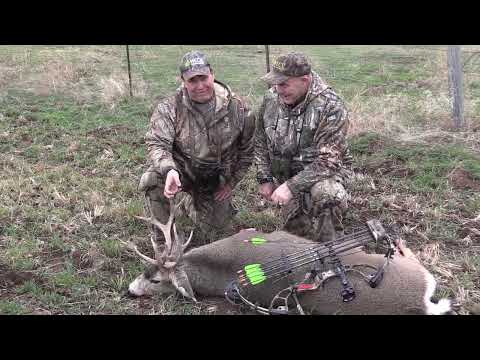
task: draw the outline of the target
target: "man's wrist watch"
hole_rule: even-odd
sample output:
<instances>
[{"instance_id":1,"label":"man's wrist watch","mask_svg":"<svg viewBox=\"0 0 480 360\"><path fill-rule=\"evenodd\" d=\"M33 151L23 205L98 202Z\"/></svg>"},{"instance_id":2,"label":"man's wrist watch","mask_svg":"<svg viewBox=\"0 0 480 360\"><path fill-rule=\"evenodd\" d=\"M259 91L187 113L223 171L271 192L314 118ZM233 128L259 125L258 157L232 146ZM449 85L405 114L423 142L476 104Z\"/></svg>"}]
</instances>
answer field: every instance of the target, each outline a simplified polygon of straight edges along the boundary
<instances>
[{"instance_id":1,"label":"man's wrist watch","mask_svg":"<svg viewBox=\"0 0 480 360\"><path fill-rule=\"evenodd\" d=\"M271 177L263 177L265 178L258 179L258 183L261 185L267 183L273 183L273 178Z\"/></svg>"}]
</instances>

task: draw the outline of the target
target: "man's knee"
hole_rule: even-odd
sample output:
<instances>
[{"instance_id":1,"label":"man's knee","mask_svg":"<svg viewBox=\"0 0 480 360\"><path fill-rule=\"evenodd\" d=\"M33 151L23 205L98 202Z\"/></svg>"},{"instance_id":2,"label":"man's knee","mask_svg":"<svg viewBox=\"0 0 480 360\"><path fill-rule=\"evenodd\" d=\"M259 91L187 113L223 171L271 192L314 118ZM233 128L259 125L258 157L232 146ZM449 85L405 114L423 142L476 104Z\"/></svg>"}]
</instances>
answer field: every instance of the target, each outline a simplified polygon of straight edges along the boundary
<instances>
[{"instance_id":1,"label":"man's knee","mask_svg":"<svg viewBox=\"0 0 480 360\"><path fill-rule=\"evenodd\" d=\"M167 200L164 195L164 191L165 183L164 179L156 172L149 169L149 170L144 173L139 181L138 190L147 194L149 198L153 201L165 201Z\"/></svg>"},{"instance_id":2,"label":"man's knee","mask_svg":"<svg viewBox=\"0 0 480 360\"><path fill-rule=\"evenodd\" d=\"M202 204L202 217L203 221L207 223L211 226L219 230L229 226L232 219L236 211L232 204L230 200L225 200L220 202L212 201Z\"/></svg>"},{"instance_id":3,"label":"man's knee","mask_svg":"<svg viewBox=\"0 0 480 360\"><path fill-rule=\"evenodd\" d=\"M164 183L163 179L160 174L158 174L155 170L149 169L141 176L140 182L139 180L138 190L142 192L146 192L154 188L158 187L162 187L162 191L163 191Z\"/></svg>"},{"instance_id":4,"label":"man's knee","mask_svg":"<svg viewBox=\"0 0 480 360\"><path fill-rule=\"evenodd\" d=\"M311 195L313 206L318 210L320 210L331 207L339 207L343 210L346 209L349 196L341 180L336 178L331 178L319 182L314 185L311 189Z\"/></svg>"}]
</instances>

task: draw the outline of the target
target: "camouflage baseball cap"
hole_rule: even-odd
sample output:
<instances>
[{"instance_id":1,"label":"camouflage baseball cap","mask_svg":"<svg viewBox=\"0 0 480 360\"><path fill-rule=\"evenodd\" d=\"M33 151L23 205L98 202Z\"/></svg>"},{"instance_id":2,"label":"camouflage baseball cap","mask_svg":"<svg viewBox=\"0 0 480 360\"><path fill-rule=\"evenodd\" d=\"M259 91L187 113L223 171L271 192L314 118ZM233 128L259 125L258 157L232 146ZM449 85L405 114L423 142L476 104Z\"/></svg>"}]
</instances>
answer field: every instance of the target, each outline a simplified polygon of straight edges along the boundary
<instances>
[{"instance_id":1,"label":"camouflage baseball cap","mask_svg":"<svg viewBox=\"0 0 480 360\"><path fill-rule=\"evenodd\" d=\"M292 77L298 77L312 73L311 72L311 66L306 56L300 53L293 52L285 55L279 56L274 62L272 66L272 70L261 78L266 82L273 85L282 83Z\"/></svg>"},{"instance_id":2,"label":"camouflage baseball cap","mask_svg":"<svg viewBox=\"0 0 480 360\"><path fill-rule=\"evenodd\" d=\"M187 80L195 76L200 75L206 75L210 74L210 65L206 56L206 55L199 51L191 51L183 56L180 65L180 72L184 79Z\"/></svg>"}]
</instances>

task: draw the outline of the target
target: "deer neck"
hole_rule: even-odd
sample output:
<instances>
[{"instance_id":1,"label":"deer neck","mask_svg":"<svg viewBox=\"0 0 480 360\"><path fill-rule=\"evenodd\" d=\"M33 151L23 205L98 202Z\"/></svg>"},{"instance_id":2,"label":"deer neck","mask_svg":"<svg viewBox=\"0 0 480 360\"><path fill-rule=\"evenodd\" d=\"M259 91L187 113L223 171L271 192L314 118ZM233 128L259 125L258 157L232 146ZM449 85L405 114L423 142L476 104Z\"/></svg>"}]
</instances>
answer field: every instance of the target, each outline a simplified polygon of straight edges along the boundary
<instances>
[{"instance_id":1,"label":"deer neck","mask_svg":"<svg viewBox=\"0 0 480 360\"><path fill-rule=\"evenodd\" d=\"M182 269L186 273L194 292L206 296L223 296L227 284L233 280L235 272L234 267L235 265L222 263L217 256L195 252L190 252L185 255L181 264L180 265Z\"/></svg>"}]
</instances>

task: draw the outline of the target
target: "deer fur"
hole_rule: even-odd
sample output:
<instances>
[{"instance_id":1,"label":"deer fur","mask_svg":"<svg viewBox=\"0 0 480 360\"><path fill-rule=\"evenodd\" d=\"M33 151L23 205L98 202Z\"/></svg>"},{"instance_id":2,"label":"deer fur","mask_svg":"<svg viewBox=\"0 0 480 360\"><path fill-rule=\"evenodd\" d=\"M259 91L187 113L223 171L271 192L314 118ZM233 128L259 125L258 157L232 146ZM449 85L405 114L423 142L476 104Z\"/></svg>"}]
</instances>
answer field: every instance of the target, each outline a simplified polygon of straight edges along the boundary
<instances>
[{"instance_id":1,"label":"deer fur","mask_svg":"<svg viewBox=\"0 0 480 360\"><path fill-rule=\"evenodd\" d=\"M264 233L253 230L248 230L209 244L192 249L179 257L174 267L164 268L161 263L153 264L129 285L129 293L135 296L152 295L158 293L169 293L177 291L184 296L196 301L195 295L222 297L227 285L235 279L238 271L248 264L263 263L311 246L318 243L281 231ZM328 279L320 289L297 294L299 301L306 314L447 314L453 309L449 299L442 299L437 303L431 302L436 286L435 278L420 263L408 249L403 247L398 250L386 268L383 279L376 288L371 288L362 276L354 272L348 272L347 276L356 293L355 299L349 302L343 302L341 295L342 286L339 277ZM243 296L253 303L268 308L274 296L280 291L289 286L289 280L285 278L275 284L268 280L261 284L244 288L240 287ZM353 265L368 264L379 268L384 264L386 257L380 254L367 254L359 248L358 252L339 256L344 265ZM294 281L301 281L311 268L310 264L295 270L291 276ZM254 237L260 237L267 240L265 244L255 245L247 241ZM374 270L367 268L358 268L369 275Z\"/></svg>"}]
</instances>

